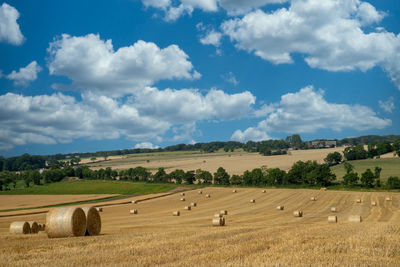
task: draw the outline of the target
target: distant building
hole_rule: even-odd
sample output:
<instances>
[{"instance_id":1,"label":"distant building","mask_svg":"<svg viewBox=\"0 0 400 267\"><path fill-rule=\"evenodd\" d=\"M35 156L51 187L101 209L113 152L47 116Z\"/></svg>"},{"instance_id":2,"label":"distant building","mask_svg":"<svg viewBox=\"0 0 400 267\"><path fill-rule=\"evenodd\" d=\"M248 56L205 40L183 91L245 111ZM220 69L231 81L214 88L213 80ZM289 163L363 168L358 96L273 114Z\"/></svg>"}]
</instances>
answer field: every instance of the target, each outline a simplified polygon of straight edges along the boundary
<instances>
[{"instance_id":1,"label":"distant building","mask_svg":"<svg viewBox=\"0 0 400 267\"><path fill-rule=\"evenodd\" d=\"M337 141L333 140L316 140L311 142L311 147L316 148L323 148L336 147L337 145Z\"/></svg>"}]
</instances>

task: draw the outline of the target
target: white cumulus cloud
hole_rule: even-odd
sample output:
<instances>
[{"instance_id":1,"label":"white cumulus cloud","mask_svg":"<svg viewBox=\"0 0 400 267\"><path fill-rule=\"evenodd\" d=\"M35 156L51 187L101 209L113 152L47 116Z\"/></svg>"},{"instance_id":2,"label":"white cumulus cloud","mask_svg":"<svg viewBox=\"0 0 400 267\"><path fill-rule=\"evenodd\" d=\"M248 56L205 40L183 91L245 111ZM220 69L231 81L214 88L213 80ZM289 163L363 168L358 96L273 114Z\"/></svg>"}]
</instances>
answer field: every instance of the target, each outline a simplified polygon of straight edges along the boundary
<instances>
[{"instance_id":1,"label":"white cumulus cloud","mask_svg":"<svg viewBox=\"0 0 400 267\"><path fill-rule=\"evenodd\" d=\"M42 69L37 63L36 61L33 61L30 63L25 67L19 69L19 71L13 71L5 77L8 79L14 81L14 85L17 86L28 86L29 84L37 79L37 75Z\"/></svg>"},{"instance_id":2,"label":"white cumulus cloud","mask_svg":"<svg viewBox=\"0 0 400 267\"><path fill-rule=\"evenodd\" d=\"M87 91L93 91L112 96L119 96L133 93L137 90L163 79L196 79L201 76L193 67L192 63L188 59L188 55L176 45L171 45L162 49L152 42L138 41L133 45L126 47L121 47L115 52L111 40L104 41L100 39L99 35L89 34L85 36L75 37L65 34L60 38L51 43L48 49L50 55L49 62L49 68L50 74L66 76L73 81L72 87ZM55 88L63 88L63 85L55 85Z\"/></svg>"},{"instance_id":3,"label":"white cumulus cloud","mask_svg":"<svg viewBox=\"0 0 400 267\"><path fill-rule=\"evenodd\" d=\"M375 112L368 107L360 105L353 105L330 103L325 100L323 96L323 91L317 91L311 86L301 89L299 92L286 94L281 97L281 101L275 105L275 111L267 115L266 119L258 123L257 127L251 127L243 131L237 129L232 136L232 139L241 141L250 140L260 140L267 136L272 132L299 133L312 133L322 129L328 129L336 131L340 131L345 128L355 129L356 130L381 129L391 125L391 120L387 119L379 118Z\"/></svg>"},{"instance_id":4,"label":"white cumulus cloud","mask_svg":"<svg viewBox=\"0 0 400 267\"><path fill-rule=\"evenodd\" d=\"M15 45L20 45L24 42L24 37L20 30L19 23L18 25L17 20L20 15L17 9L11 6L4 2L0 7L0 42L6 42Z\"/></svg>"},{"instance_id":5,"label":"white cumulus cloud","mask_svg":"<svg viewBox=\"0 0 400 267\"><path fill-rule=\"evenodd\" d=\"M389 97L389 99L385 101L381 101L380 99L379 104L379 106L385 111L389 113L393 113L392 112L395 108L394 99L393 97Z\"/></svg>"},{"instance_id":6,"label":"white cumulus cloud","mask_svg":"<svg viewBox=\"0 0 400 267\"><path fill-rule=\"evenodd\" d=\"M371 4L357 0L292 0L289 8L281 8L269 13L259 10L247 14L241 18L236 18L225 21L221 26L222 31L234 42L237 48L245 50L275 64L293 63L292 54L296 53L303 54L308 65L313 68L318 68L330 71L346 71L357 70L366 71L376 66L380 66L385 70L400 89L400 36L386 31L381 28L376 31L364 31L363 27L378 23L384 18L385 13L376 10Z\"/></svg>"},{"instance_id":7,"label":"white cumulus cloud","mask_svg":"<svg viewBox=\"0 0 400 267\"><path fill-rule=\"evenodd\" d=\"M142 143L137 143L134 148L145 149L156 149L160 147L153 144L150 142L140 142Z\"/></svg>"}]
</instances>

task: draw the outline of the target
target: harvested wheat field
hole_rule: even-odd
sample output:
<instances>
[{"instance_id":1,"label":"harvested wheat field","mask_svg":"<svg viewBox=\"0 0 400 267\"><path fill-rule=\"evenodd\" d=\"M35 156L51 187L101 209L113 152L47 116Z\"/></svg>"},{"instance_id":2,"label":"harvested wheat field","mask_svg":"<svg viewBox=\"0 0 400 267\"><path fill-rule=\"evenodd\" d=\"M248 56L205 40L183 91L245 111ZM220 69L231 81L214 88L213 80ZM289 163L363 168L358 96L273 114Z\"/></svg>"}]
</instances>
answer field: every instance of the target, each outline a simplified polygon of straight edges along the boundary
<instances>
[{"instance_id":1,"label":"harvested wheat field","mask_svg":"<svg viewBox=\"0 0 400 267\"><path fill-rule=\"evenodd\" d=\"M236 152L228 153L209 153L205 154L173 153L154 153L154 155L129 157L107 161L100 164L90 164L91 169L97 169L111 167L114 169L121 169L134 168L140 166L153 170L155 170L160 167L164 167L169 172L177 169L181 169L185 171L200 169L209 171L213 173L220 167L225 168L229 174L243 174L244 171L249 170L263 166L267 166L270 168L280 168L284 170L290 169L293 164L298 161L316 160L317 162L322 163L327 154L337 151L341 152L345 149L342 147L336 147L338 148L302 150L298 150L290 151L289 155L263 156L258 153Z\"/></svg>"},{"instance_id":2,"label":"harvested wheat field","mask_svg":"<svg viewBox=\"0 0 400 267\"><path fill-rule=\"evenodd\" d=\"M268 189L266 193L261 193L260 189L248 189L242 188L235 194L228 188L204 188L202 192L211 194L213 198L208 198L194 190L186 192L186 200L198 203L191 211L185 210L178 193L133 204L122 204L106 207L101 214L102 224L101 236L49 239L45 233L41 232L37 235L13 235L8 233L10 222L20 220L33 220L44 224L45 214L0 218L0 261L4 266L29 265L51 265L55 266L78 265L116 265L123 266L138 265L142 266L159 265L173 266L182 265L200 265L204 266L227 265L345 265L400 266L400 193L321 191L297 189ZM221 210L227 210L226 226L212 227L213 216ZM328 223L327 219L331 214L331 206L337 207L337 224ZM360 215L363 222L357 223L348 221L349 215ZM293 217L294 210L303 210L303 217ZM128 211L133 208L140 210L137 215L131 216ZM277 205L285 205L285 210L276 210ZM172 212L180 210L180 216L173 216ZM315 196L318 201L310 201L310 196ZM392 201L384 201L387 196L392 197ZM251 198L255 199L256 203L248 203ZM377 205L371 207L371 201L375 201ZM362 203L355 203L358 198L362 199Z\"/></svg>"},{"instance_id":3,"label":"harvested wheat field","mask_svg":"<svg viewBox=\"0 0 400 267\"><path fill-rule=\"evenodd\" d=\"M99 199L116 196L115 194L91 194L87 195L0 195L0 210L18 209L25 208L29 208L40 207L59 204L83 201Z\"/></svg>"}]
</instances>

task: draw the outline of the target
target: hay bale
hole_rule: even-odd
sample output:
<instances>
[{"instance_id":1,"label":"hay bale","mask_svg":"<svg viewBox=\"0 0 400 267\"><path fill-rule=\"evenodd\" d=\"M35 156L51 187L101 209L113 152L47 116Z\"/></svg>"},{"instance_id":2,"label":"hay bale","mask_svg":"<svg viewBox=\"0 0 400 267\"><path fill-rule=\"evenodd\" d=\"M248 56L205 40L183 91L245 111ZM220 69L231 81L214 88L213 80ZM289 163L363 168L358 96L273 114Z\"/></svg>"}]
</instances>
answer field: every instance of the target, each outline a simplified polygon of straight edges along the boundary
<instances>
[{"instance_id":1,"label":"hay bale","mask_svg":"<svg viewBox=\"0 0 400 267\"><path fill-rule=\"evenodd\" d=\"M328 189L324 187L319 189L322 191L326 191Z\"/></svg>"},{"instance_id":2,"label":"hay bale","mask_svg":"<svg viewBox=\"0 0 400 267\"><path fill-rule=\"evenodd\" d=\"M328 216L328 223L337 223L337 216Z\"/></svg>"},{"instance_id":3,"label":"hay bale","mask_svg":"<svg viewBox=\"0 0 400 267\"><path fill-rule=\"evenodd\" d=\"M222 217L222 225L220 226L225 226L225 217Z\"/></svg>"},{"instance_id":4,"label":"hay bale","mask_svg":"<svg viewBox=\"0 0 400 267\"><path fill-rule=\"evenodd\" d=\"M312 201L316 201L316 196L315 198L314 196L309 199Z\"/></svg>"},{"instance_id":5,"label":"hay bale","mask_svg":"<svg viewBox=\"0 0 400 267\"><path fill-rule=\"evenodd\" d=\"M202 190L200 190L199 189L198 194L202 194Z\"/></svg>"},{"instance_id":6,"label":"hay bale","mask_svg":"<svg viewBox=\"0 0 400 267\"><path fill-rule=\"evenodd\" d=\"M356 203L361 203L361 199L358 199L357 198Z\"/></svg>"},{"instance_id":7,"label":"hay bale","mask_svg":"<svg viewBox=\"0 0 400 267\"><path fill-rule=\"evenodd\" d=\"M277 206L276 209L279 210L284 210L284 206Z\"/></svg>"},{"instance_id":8,"label":"hay bale","mask_svg":"<svg viewBox=\"0 0 400 267\"><path fill-rule=\"evenodd\" d=\"M133 204L137 204L138 203L137 200L132 200L131 203Z\"/></svg>"},{"instance_id":9,"label":"hay bale","mask_svg":"<svg viewBox=\"0 0 400 267\"><path fill-rule=\"evenodd\" d=\"M46 232L49 238L65 237L82 236L86 233L86 216L83 210L79 207L67 207L63 208L58 208L50 210L47 214L46 219Z\"/></svg>"},{"instance_id":10,"label":"hay bale","mask_svg":"<svg viewBox=\"0 0 400 267\"><path fill-rule=\"evenodd\" d=\"M266 190L264 189L263 188L262 193L266 193Z\"/></svg>"},{"instance_id":11,"label":"hay bale","mask_svg":"<svg viewBox=\"0 0 400 267\"><path fill-rule=\"evenodd\" d=\"M213 215L215 216L213 217L218 218L222 217L224 216L220 213L217 213Z\"/></svg>"},{"instance_id":12,"label":"hay bale","mask_svg":"<svg viewBox=\"0 0 400 267\"><path fill-rule=\"evenodd\" d=\"M138 212L138 210L136 209L131 209L130 212L130 214L137 214Z\"/></svg>"},{"instance_id":13,"label":"hay bale","mask_svg":"<svg viewBox=\"0 0 400 267\"><path fill-rule=\"evenodd\" d=\"M197 205L197 203L196 202L192 202L191 205L192 207L196 207Z\"/></svg>"},{"instance_id":14,"label":"hay bale","mask_svg":"<svg viewBox=\"0 0 400 267\"><path fill-rule=\"evenodd\" d=\"M391 197L386 197L385 200L387 201L391 201L392 200Z\"/></svg>"},{"instance_id":15,"label":"hay bale","mask_svg":"<svg viewBox=\"0 0 400 267\"><path fill-rule=\"evenodd\" d=\"M181 198L180 201L185 201L185 198Z\"/></svg>"},{"instance_id":16,"label":"hay bale","mask_svg":"<svg viewBox=\"0 0 400 267\"><path fill-rule=\"evenodd\" d=\"M28 221L31 230L29 231L33 234L37 234L40 230L39 225L36 221Z\"/></svg>"},{"instance_id":17,"label":"hay bale","mask_svg":"<svg viewBox=\"0 0 400 267\"><path fill-rule=\"evenodd\" d=\"M337 212L337 208L335 207L331 207L330 211L333 212Z\"/></svg>"},{"instance_id":18,"label":"hay bale","mask_svg":"<svg viewBox=\"0 0 400 267\"><path fill-rule=\"evenodd\" d=\"M255 199L250 199L250 203L255 203Z\"/></svg>"},{"instance_id":19,"label":"hay bale","mask_svg":"<svg viewBox=\"0 0 400 267\"><path fill-rule=\"evenodd\" d=\"M17 222L13 222L10 224L10 228L9 230L11 234L29 234L31 231L29 223L25 221L15 221Z\"/></svg>"},{"instance_id":20,"label":"hay bale","mask_svg":"<svg viewBox=\"0 0 400 267\"><path fill-rule=\"evenodd\" d=\"M226 210L220 210L220 214L223 215L228 215L228 211Z\"/></svg>"},{"instance_id":21,"label":"hay bale","mask_svg":"<svg viewBox=\"0 0 400 267\"><path fill-rule=\"evenodd\" d=\"M302 217L303 216L303 212L301 211L294 211L293 213L294 217Z\"/></svg>"},{"instance_id":22,"label":"hay bale","mask_svg":"<svg viewBox=\"0 0 400 267\"><path fill-rule=\"evenodd\" d=\"M86 217L86 230L85 234L86 236L90 236L99 235L101 230L101 218L98 211L95 207L85 207L83 208L82 208L85 213Z\"/></svg>"},{"instance_id":23,"label":"hay bale","mask_svg":"<svg viewBox=\"0 0 400 267\"><path fill-rule=\"evenodd\" d=\"M372 201L371 204L372 206L376 206L378 204L374 201Z\"/></svg>"},{"instance_id":24,"label":"hay bale","mask_svg":"<svg viewBox=\"0 0 400 267\"><path fill-rule=\"evenodd\" d=\"M224 224L225 223L223 218L221 217L214 217L212 220L212 225L215 226L223 226Z\"/></svg>"},{"instance_id":25,"label":"hay bale","mask_svg":"<svg viewBox=\"0 0 400 267\"><path fill-rule=\"evenodd\" d=\"M362 222L362 217L359 215L351 215L348 217L348 221L351 222Z\"/></svg>"},{"instance_id":26,"label":"hay bale","mask_svg":"<svg viewBox=\"0 0 400 267\"><path fill-rule=\"evenodd\" d=\"M178 211L174 211L173 214L173 216L180 216L180 212Z\"/></svg>"},{"instance_id":27,"label":"hay bale","mask_svg":"<svg viewBox=\"0 0 400 267\"><path fill-rule=\"evenodd\" d=\"M191 210L191 206L185 206L184 208L185 210L189 210L190 211Z\"/></svg>"},{"instance_id":28,"label":"hay bale","mask_svg":"<svg viewBox=\"0 0 400 267\"><path fill-rule=\"evenodd\" d=\"M210 198L210 194L206 194L206 198Z\"/></svg>"},{"instance_id":29,"label":"hay bale","mask_svg":"<svg viewBox=\"0 0 400 267\"><path fill-rule=\"evenodd\" d=\"M235 189L231 192L236 193L237 193L237 190Z\"/></svg>"},{"instance_id":30,"label":"hay bale","mask_svg":"<svg viewBox=\"0 0 400 267\"><path fill-rule=\"evenodd\" d=\"M185 196L185 193L183 192L179 194L182 196Z\"/></svg>"},{"instance_id":31,"label":"hay bale","mask_svg":"<svg viewBox=\"0 0 400 267\"><path fill-rule=\"evenodd\" d=\"M98 212L103 212L103 208L101 207L97 207L99 208L96 208Z\"/></svg>"}]
</instances>

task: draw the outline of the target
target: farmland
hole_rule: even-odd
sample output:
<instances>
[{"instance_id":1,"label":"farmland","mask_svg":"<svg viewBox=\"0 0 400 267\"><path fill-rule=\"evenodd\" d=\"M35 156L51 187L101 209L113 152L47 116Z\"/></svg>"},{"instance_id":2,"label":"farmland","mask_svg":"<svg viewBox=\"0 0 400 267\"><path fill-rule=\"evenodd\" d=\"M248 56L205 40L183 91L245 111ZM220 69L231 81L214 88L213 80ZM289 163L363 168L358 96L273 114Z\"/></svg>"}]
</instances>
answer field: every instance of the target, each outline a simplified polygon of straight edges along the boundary
<instances>
[{"instance_id":1,"label":"farmland","mask_svg":"<svg viewBox=\"0 0 400 267\"><path fill-rule=\"evenodd\" d=\"M203 188L203 194L198 194L196 190L186 191L186 201L182 202L178 193L160 198L148 200L135 204L121 204L110 206L105 206L102 215L103 226L102 235L93 237L85 237L50 239L43 233L37 235L13 236L7 233L10 222L16 220L36 220L43 223L46 214L26 215L0 218L0 261L4 265L55 265L59 266L74 265L165 265L301 265L376 265L397 266L400 259L400 240L399 236L400 210L400 194L384 192L359 192L321 191L305 189L267 189L267 193L261 193L261 189L239 188L237 194L228 188ZM228 209L227 225L223 227L211 227L211 217L221 209ZM337 208L338 224L327 224L327 218L333 205ZM361 214L363 223L351 223L347 221L348 215ZM197 202L197 206L190 211L186 211L182 208L191 202ZM301 219L293 217L292 212L299 209L305 213ZM172 217L173 210L181 210L181 217ZM130 208L138 209L138 215L129 215ZM284 210L276 210L276 205L284 205ZM385 196L391 196L393 201L385 201ZM315 196L318 201L310 201L310 196ZM378 206L371 206L371 201L376 201ZM255 203L249 203L250 198L255 198ZM354 201L359 198L363 201L360 204ZM206 193L210 194L212 198L205 198ZM139 199L144 197L133 197Z\"/></svg>"},{"instance_id":2,"label":"farmland","mask_svg":"<svg viewBox=\"0 0 400 267\"><path fill-rule=\"evenodd\" d=\"M288 170L296 162L300 160L304 161L311 160L315 160L320 163L322 163L327 154L335 151L342 152L343 148L339 147L337 148L305 150L296 150L292 151L287 155L267 156L263 156L258 153L250 153L241 151L231 152L210 153L190 152L168 152L144 154L139 154L115 158L105 161L87 165L93 169L97 169L109 167L116 169L122 169L133 168L141 166L151 170L155 170L160 167L164 167L168 173L176 169L181 169L185 171L200 169L209 171L213 173L220 167L225 168L229 174L243 174L244 170L249 170L263 166L270 168L280 168L284 170Z\"/></svg>"}]
</instances>

